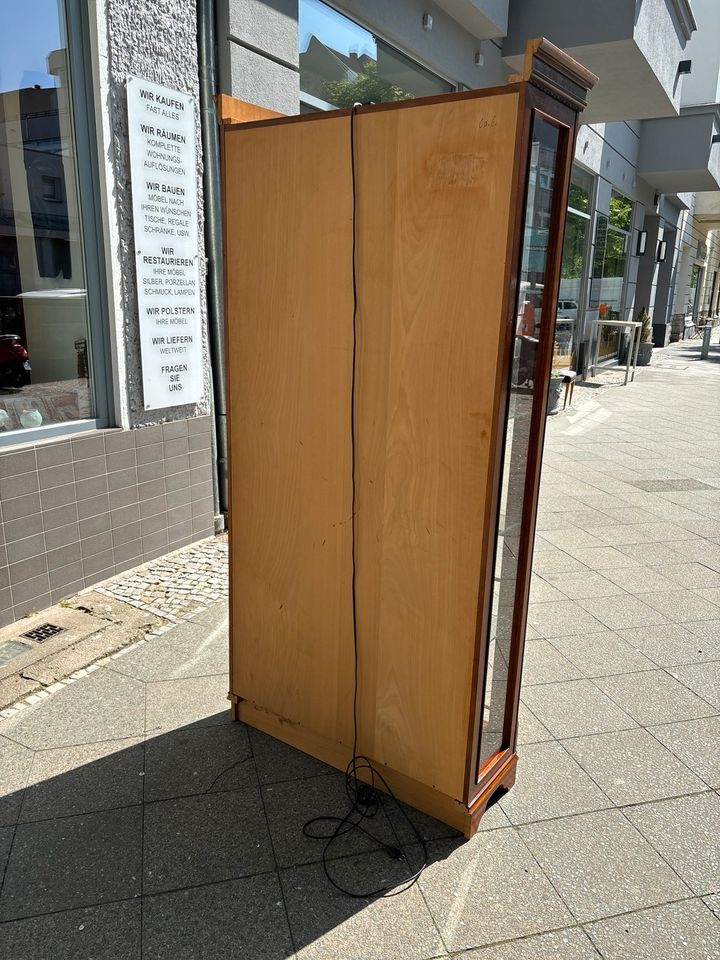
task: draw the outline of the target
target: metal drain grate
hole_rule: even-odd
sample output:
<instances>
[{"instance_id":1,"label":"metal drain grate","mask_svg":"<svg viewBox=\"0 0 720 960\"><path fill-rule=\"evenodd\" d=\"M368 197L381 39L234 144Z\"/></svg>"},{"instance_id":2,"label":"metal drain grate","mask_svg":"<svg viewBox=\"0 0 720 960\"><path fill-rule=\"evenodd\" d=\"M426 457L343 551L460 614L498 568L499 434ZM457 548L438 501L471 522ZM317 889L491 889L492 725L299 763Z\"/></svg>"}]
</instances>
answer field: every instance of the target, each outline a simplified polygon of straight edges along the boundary
<instances>
[{"instance_id":1,"label":"metal drain grate","mask_svg":"<svg viewBox=\"0 0 720 960\"><path fill-rule=\"evenodd\" d=\"M51 623L45 623L21 634L21 636L40 643L60 633L65 631L65 628Z\"/></svg>"}]
</instances>

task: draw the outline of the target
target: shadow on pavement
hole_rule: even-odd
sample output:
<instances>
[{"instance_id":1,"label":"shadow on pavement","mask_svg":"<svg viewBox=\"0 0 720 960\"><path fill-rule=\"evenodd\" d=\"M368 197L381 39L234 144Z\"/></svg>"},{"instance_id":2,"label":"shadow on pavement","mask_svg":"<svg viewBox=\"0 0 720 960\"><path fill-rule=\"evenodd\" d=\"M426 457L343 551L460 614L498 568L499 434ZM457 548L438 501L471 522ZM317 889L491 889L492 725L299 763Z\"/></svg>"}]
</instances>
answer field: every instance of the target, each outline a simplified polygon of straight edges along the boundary
<instances>
[{"instance_id":1,"label":"shadow on pavement","mask_svg":"<svg viewBox=\"0 0 720 960\"><path fill-rule=\"evenodd\" d=\"M415 948L424 943L424 957L445 952L417 886L401 897L355 899L340 895L329 883L320 864L324 843L304 837L301 828L308 818L325 814L343 816L348 808L342 775L321 763L229 718L229 712L218 712L193 723L143 739L142 735L36 750L43 730L27 720L42 721L42 710L0 728L4 787L0 803L0 871L5 867L0 904L0 956L22 960L120 960L248 957L254 960L285 960L308 946L301 956L314 956L312 943L337 930L335 947L324 946L322 956L344 956L348 922L361 911L372 910L386 940L411 929ZM385 843L402 845L406 860L394 860L368 836L356 831L333 845L329 867L337 883L360 892L399 882L422 863L422 849L405 820L388 799L368 827ZM452 829L412 810L408 812L428 842L431 861L443 860L462 840Z\"/></svg>"}]
</instances>

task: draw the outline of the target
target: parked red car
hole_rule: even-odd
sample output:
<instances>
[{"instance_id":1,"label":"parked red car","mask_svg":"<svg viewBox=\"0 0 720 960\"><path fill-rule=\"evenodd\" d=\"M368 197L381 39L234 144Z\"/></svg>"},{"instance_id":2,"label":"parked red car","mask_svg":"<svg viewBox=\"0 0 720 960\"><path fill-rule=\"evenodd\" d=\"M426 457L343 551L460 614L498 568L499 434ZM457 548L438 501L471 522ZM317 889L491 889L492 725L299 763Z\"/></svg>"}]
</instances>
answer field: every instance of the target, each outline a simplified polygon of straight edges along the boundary
<instances>
[{"instance_id":1,"label":"parked red car","mask_svg":"<svg viewBox=\"0 0 720 960\"><path fill-rule=\"evenodd\" d=\"M15 334L0 334L0 389L17 388L30 384L31 380L31 369L28 353L19 336Z\"/></svg>"}]
</instances>

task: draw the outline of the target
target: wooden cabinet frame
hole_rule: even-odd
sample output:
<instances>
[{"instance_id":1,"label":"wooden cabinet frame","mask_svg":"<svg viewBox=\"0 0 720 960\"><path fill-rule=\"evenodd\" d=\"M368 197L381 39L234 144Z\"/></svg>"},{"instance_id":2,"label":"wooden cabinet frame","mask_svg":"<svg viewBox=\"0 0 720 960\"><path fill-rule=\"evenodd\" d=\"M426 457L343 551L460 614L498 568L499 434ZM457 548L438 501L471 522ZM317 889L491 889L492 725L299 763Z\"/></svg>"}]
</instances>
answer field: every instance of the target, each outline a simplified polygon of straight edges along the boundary
<instances>
[{"instance_id":1,"label":"wooden cabinet frame","mask_svg":"<svg viewBox=\"0 0 720 960\"><path fill-rule=\"evenodd\" d=\"M539 493L549 382L553 356L555 323L570 175L574 154L579 111L584 107L584 99L566 88L559 90L544 81L549 60L559 60L557 51L541 40L527 46L524 75L530 80L523 93L526 109L519 114L523 127L516 138L519 145L516 161L514 213L516 228L510 240L507 261L506 337L498 370L498 392L492 469L491 494L486 506L485 588L478 603L478 656L474 706L468 738L468 805L473 821L473 832L488 802L499 789L507 789L514 783L517 760L517 723L538 498ZM543 300L543 319L537 357L537 378L543 388L534 398L522 525L523 529L518 566L518 588L515 595L510 665L502 748L482 764L478 764L481 722L484 698L494 553L499 515L499 495L502 466L503 438L507 424L510 358L514 336L514 321L517 311L522 229L528 182L530 133L536 116L559 129L558 178L563 187L554 191L546 286L552 293ZM582 83L594 84L593 77L583 76Z\"/></svg>"},{"instance_id":2,"label":"wooden cabinet frame","mask_svg":"<svg viewBox=\"0 0 720 960\"><path fill-rule=\"evenodd\" d=\"M371 754L399 797L471 835L493 794L515 782L517 719L532 553L567 199L578 117L595 77L544 39L528 43L523 73L504 87L356 108L356 118L438 104L481 102L508 103L507 96L517 98L512 141L504 132L504 149L513 146L501 306L499 311L494 386L487 411L488 432L484 503L477 505L483 517L472 655L468 662L466 732L453 770L464 769L462 778L450 774L439 784L430 755L425 768L421 744L406 763L392 763L399 751L380 736L378 757L361 745L361 752ZM245 429L246 380L256 375L249 356L266 365L259 386L270 379L266 343L255 333L264 320L264 289L271 323L273 287L285 284L285 277L262 275L279 267L242 230L281 231L284 224L263 222L263 208L254 197L244 229L241 172L260 190L266 168L245 164L244 143L252 154L253 142L243 139L250 130L303 124L325 137L318 150L332 149L331 122L343 120L349 130L350 111L279 118L259 108L225 99L222 104L226 314L230 455L231 699L235 716L343 770L349 760L348 727L339 705L336 733L331 730L333 703L317 706L324 719L308 722L307 700L318 695L317 677L304 691L304 654L291 648L298 633L294 624L283 638L277 610L264 621L262 607L278 598L253 565L252 548L242 538L258 541L260 534L252 525L253 496L262 498L262 472L247 460L263 441L259 413L249 435ZM479 759L501 481L518 302L521 250L527 198L532 124L539 118L559 130L539 340L537 351L517 569L504 722L500 749L479 767ZM345 658L353 654L326 625L328 656L335 666L328 677L338 685L337 704L350 704ZM372 693L362 718L362 737L376 728L377 711L396 709L392 704L376 703ZM347 276L328 280L337 289L338 313L345 316L348 305ZM289 699L285 710L281 691L268 696L265 680L275 669ZM287 190L286 170L278 160L267 173L270 182L277 175L280 190ZM287 162L308 162L290 137ZM441 175L476 177L471 157L460 172ZM292 362L275 331L273 343L281 346L279 364ZM257 634L257 624L269 623L268 644ZM345 557L346 541L336 541L337 554ZM339 238L343 228L343 205L339 206ZM255 474L247 488L244 466ZM401 680L392 694L403 699ZM291 235L283 250L300 242ZM389 660L395 671L402 659ZM331 220L319 229L333 230ZM264 145L274 134L262 135ZM278 211L267 215L275 223Z\"/></svg>"}]
</instances>

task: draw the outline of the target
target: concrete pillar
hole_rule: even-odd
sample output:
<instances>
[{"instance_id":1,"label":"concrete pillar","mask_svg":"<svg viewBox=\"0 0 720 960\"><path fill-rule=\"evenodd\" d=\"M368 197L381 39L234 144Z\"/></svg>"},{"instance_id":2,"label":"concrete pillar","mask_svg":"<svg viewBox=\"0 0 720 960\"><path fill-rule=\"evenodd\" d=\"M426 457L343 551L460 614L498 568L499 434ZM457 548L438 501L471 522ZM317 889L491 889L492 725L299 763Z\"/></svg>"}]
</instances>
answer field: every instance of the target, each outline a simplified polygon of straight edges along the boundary
<instances>
[{"instance_id":1,"label":"concrete pillar","mask_svg":"<svg viewBox=\"0 0 720 960\"><path fill-rule=\"evenodd\" d=\"M662 239L666 242L666 256L664 261L658 265L653 320L653 324L660 326L670 323L671 296L674 284L674 265L675 261L676 231L665 228Z\"/></svg>"},{"instance_id":2,"label":"concrete pillar","mask_svg":"<svg viewBox=\"0 0 720 960\"><path fill-rule=\"evenodd\" d=\"M645 254L639 257L635 299L636 312L646 307L652 315L655 304L656 289L659 264L657 262L656 255L658 243L663 239L663 225L660 217L656 214L646 214L642 228L647 234L646 249Z\"/></svg>"}]
</instances>

